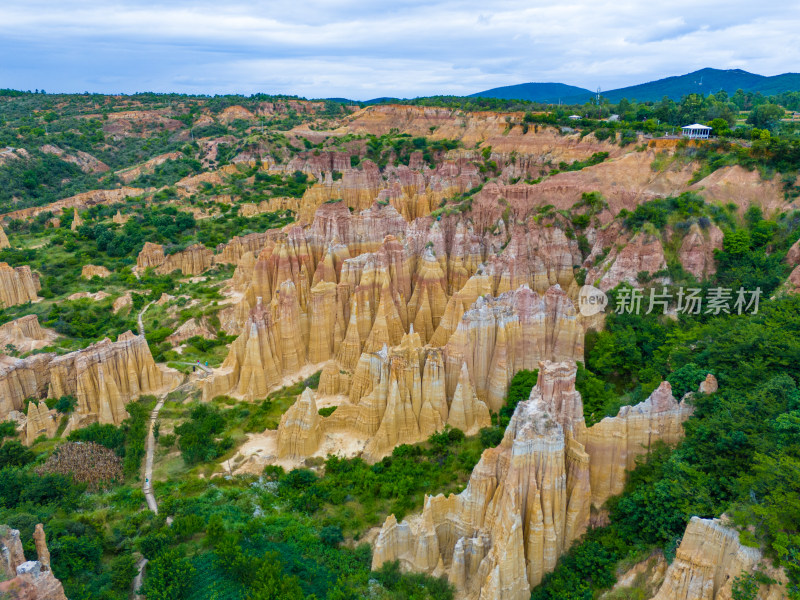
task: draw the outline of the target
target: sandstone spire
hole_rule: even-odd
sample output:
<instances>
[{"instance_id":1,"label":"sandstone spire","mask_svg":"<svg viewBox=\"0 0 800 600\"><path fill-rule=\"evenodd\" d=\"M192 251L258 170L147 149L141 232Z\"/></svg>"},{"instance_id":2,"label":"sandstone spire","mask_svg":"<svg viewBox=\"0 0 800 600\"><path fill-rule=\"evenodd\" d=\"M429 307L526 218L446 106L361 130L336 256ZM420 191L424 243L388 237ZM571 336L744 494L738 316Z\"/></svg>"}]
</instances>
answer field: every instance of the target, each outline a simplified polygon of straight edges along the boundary
<instances>
[{"instance_id":1,"label":"sandstone spire","mask_svg":"<svg viewBox=\"0 0 800 600\"><path fill-rule=\"evenodd\" d=\"M77 231L80 226L84 224L84 223L78 212L77 206L74 210L74 215L73 220L71 226L71 231Z\"/></svg>"},{"instance_id":2,"label":"sandstone spire","mask_svg":"<svg viewBox=\"0 0 800 600\"><path fill-rule=\"evenodd\" d=\"M44 567L49 569L50 565L50 554L46 544L46 538L43 525L40 523L36 525L33 537L34 537L35 544L38 560Z\"/></svg>"},{"instance_id":3,"label":"sandstone spire","mask_svg":"<svg viewBox=\"0 0 800 600\"><path fill-rule=\"evenodd\" d=\"M692 414L692 407L684 402L678 402L672 395L669 382L662 382L647 400L637 405L622 407L616 417L607 417L587 430L586 450L591 458L591 483L593 504L597 507L602 506L608 498L623 491L627 472L635 467L637 457L649 451L651 444L659 440L669 444L676 444L683 436L682 423Z\"/></svg>"},{"instance_id":4,"label":"sandstone spire","mask_svg":"<svg viewBox=\"0 0 800 600\"><path fill-rule=\"evenodd\" d=\"M389 517L376 541L372 568L378 568L384 561L399 559L404 568L432 572L441 562L450 580L465 597L528 599L531 586L538 584L544 574L554 568L557 558L585 528L589 517L588 460L581 444L566 437L560 422L567 415L550 411L539 391L531 400L519 403L500 446L485 451L470 479L467 489L459 495L427 497L421 518L415 526ZM543 389L548 387L549 369L544 372Z\"/></svg>"},{"instance_id":5,"label":"sandstone spire","mask_svg":"<svg viewBox=\"0 0 800 600\"><path fill-rule=\"evenodd\" d=\"M592 501L599 507L611 493L609 479L616 476L623 484L625 472L635 466L634 456L646 452L652 442L659 439L673 444L683 432L680 425L690 410L673 399L668 384L664 384L643 403L621 409L620 415L586 430L580 394L574 389L576 363L543 361L539 364L539 378L528 400L519 403L499 447L485 450L464 492L458 495L427 497L420 517L398 523L392 515L387 519L374 545L373 569L390 560L399 560L404 569L431 573L444 571L464 599L504 598L526 600L545 574L553 570L560 555L587 529ZM602 453L607 435L613 428L612 442L623 446L624 460L616 460L612 452ZM465 370L463 366L458 386L464 388ZM683 594L658 600L694 597ZM454 398L448 422L457 407ZM617 471L610 475L608 464Z\"/></svg>"},{"instance_id":6,"label":"sandstone spire","mask_svg":"<svg viewBox=\"0 0 800 600\"><path fill-rule=\"evenodd\" d=\"M483 427L491 426L491 421L488 409L484 403L478 400L471 383L466 363L462 363L459 380L449 409L447 423L452 427L460 429L467 435L475 435Z\"/></svg>"},{"instance_id":7,"label":"sandstone spire","mask_svg":"<svg viewBox=\"0 0 800 600\"><path fill-rule=\"evenodd\" d=\"M26 265L13 268L4 262L0 262L0 308L13 306L37 300L37 293L40 288L39 277Z\"/></svg>"},{"instance_id":8,"label":"sandstone spire","mask_svg":"<svg viewBox=\"0 0 800 600\"><path fill-rule=\"evenodd\" d=\"M763 569L760 549L741 545L737 531L724 525L720 520L691 517L676 553L676 557L667 570L664 582L653 600L684 600L696 598L706 600L724 600L732 597L732 584L743 573L754 573ZM760 584L756 592L756 600L779 600L786 597L784 588L785 576L770 568L769 576L784 581L771 584Z\"/></svg>"},{"instance_id":9,"label":"sandstone spire","mask_svg":"<svg viewBox=\"0 0 800 600\"><path fill-rule=\"evenodd\" d=\"M55 410L50 410L44 402L39 402L31 401L28 406L26 426L26 444L31 445L39 436L44 435L48 438L52 438L56 433L58 426Z\"/></svg>"},{"instance_id":10,"label":"sandstone spire","mask_svg":"<svg viewBox=\"0 0 800 600\"><path fill-rule=\"evenodd\" d=\"M0 249L6 248L10 247L10 243L2 226L1 224L0 227Z\"/></svg>"},{"instance_id":11,"label":"sandstone spire","mask_svg":"<svg viewBox=\"0 0 800 600\"><path fill-rule=\"evenodd\" d=\"M320 426L320 420L313 391L307 387L298 399L282 417L280 423L278 431L278 456L282 458L289 457L294 458L308 456L316 452L322 437L322 432Z\"/></svg>"}]
</instances>

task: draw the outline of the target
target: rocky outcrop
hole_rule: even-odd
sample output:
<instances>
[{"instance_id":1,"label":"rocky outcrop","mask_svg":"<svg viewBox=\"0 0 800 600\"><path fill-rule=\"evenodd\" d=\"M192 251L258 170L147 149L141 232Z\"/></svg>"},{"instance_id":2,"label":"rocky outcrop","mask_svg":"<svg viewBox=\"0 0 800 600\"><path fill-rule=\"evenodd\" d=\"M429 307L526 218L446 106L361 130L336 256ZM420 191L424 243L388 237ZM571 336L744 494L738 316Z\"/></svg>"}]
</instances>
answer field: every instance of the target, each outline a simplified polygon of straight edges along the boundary
<instances>
[{"instance_id":1,"label":"rocky outcrop","mask_svg":"<svg viewBox=\"0 0 800 600\"><path fill-rule=\"evenodd\" d=\"M0 421L14 410L20 410L26 398L58 398L65 395L77 397L77 406L68 423L66 432L97 422L119 425L128 415L124 407L128 402L146 394L159 394L177 384L181 374L156 365L144 338L127 332L120 335L116 342L105 339L81 350L60 356L41 354L22 359L5 358L0 365ZM36 405L33 401L29 407L34 419L30 429L31 434L40 435L42 429L49 431L49 414L44 404Z\"/></svg>"},{"instance_id":2,"label":"rocky outcrop","mask_svg":"<svg viewBox=\"0 0 800 600\"><path fill-rule=\"evenodd\" d=\"M0 355L0 421L4 420L13 411L20 411L26 398L42 398L46 397L49 381L49 364L55 358L55 354L37 354L24 359L13 358Z\"/></svg>"},{"instance_id":3,"label":"rocky outcrop","mask_svg":"<svg viewBox=\"0 0 800 600\"><path fill-rule=\"evenodd\" d=\"M115 299L112 305L112 312L116 314L128 307L132 307L132 297L130 292L126 292L125 294Z\"/></svg>"},{"instance_id":4,"label":"rocky outcrop","mask_svg":"<svg viewBox=\"0 0 800 600\"><path fill-rule=\"evenodd\" d=\"M102 290L93 293L85 291L73 293L66 298L71 301L83 299L90 299L94 301L100 301L106 298L110 297L110 294Z\"/></svg>"},{"instance_id":5,"label":"rocky outcrop","mask_svg":"<svg viewBox=\"0 0 800 600\"><path fill-rule=\"evenodd\" d=\"M84 222L79 213L77 206L74 210L74 214L71 226L71 231L76 231L80 226L84 224Z\"/></svg>"},{"instance_id":6,"label":"rocky outcrop","mask_svg":"<svg viewBox=\"0 0 800 600\"><path fill-rule=\"evenodd\" d=\"M752 574L765 568L780 583L759 585L755 596L756 600L778 600L786 598L785 576L763 564L760 549L741 545L737 531L725 526L720 520L692 517L683 536L674 561L668 567L664 582L653 600L728 600L733 597L732 588L735 578L745 574Z\"/></svg>"},{"instance_id":7,"label":"rocky outcrop","mask_svg":"<svg viewBox=\"0 0 800 600\"><path fill-rule=\"evenodd\" d=\"M10 243L6 234L1 224L0 226L0 249L6 248L10 248Z\"/></svg>"},{"instance_id":8,"label":"rocky outcrop","mask_svg":"<svg viewBox=\"0 0 800 600\"><path fill-rule=\"evenodd\" d=\"M129 217L128 215L123 215L119 209L112 218L112 222L119 225L124 225L128 221Z\"/></svg>"},{"instance_id":9,"label":"rocky outcrop","mask_svg":"<svg viewBox=\"0 0 800 600\"><path fill-rule=\"evenodd\" d=\"M28 406L25 436L27 445L31 445L39 437L43 435L48 438L54 437L58 427L57 412L48 408L44 402L39 402L31 401Z\"/></svg>"},{"instance_id":10,"label":"rocky outcrop","mask_svg":"<svg viewBox=\"0 0 800 600\"><path fill-rule=\"evenodd\" d=\"M471 600L506 598L528 600L532 588L555 567L558 558L589 526L591 504L600 505L611 491L609 465L624 479L625 473L635 467L634 457L643 454L656 439L674 444L682 433L681 424L689 409L675 401L666 382L645 403L623 408L618 416L586 429L582 401L575 387L576 363L543 361L539 366L539 378L528 400L519 403L499 447L485 450L464 492L458 495L426 497L422 513L398 524L393 515L386 520L374 544L373 569L390 560L398 560L404 569L447 575L461 597Z\"/></svg>"},{"instance_id":11,"label":"rocky outcrop","mask_svg":"<svg viewBox=\"0 0 800 600\"><path fill-rule=\"evenodd\" d=\"M707 394L715 393L718 389L718 382L715 376L709 373L706 377L704 381L700 383L699 388L699 392Z\"/></svg>"},{"instance_id":12,"label":"rocky outcrop","mask_svg":"<svg viewBox=\"0 0 800 600\"><path fill-rule=\"evenodd\" d=\"M712 224L704 230L694 223L682 241L679 251L679 259L684 269L700 280L713 275L716 271L716 264L714 256L714 250L721 250L723 243L723 233L717 226Z\"/></svg>"},{"instance_id":13,"label":"rocky outcrop","mask_svg":"<svg viewBox=\"0 0 800 600\"><path fill-rule=\"evenodd\" d=\"M156 167L170 161L178 160L184 156L181 152L171 152L156 156L144 162L134 166L119 170L115 172L116 176L125 184L131 183L142 175L152 173Z\"/></svg>"},{"instance_id":14,"label":"rocky outcrop","mask_svg":"<svg viewBox=\"0 0 800 600\"><path fill-rule=\"evenodd\" d=\"M573 385L575 368L560 363L542 363L539 380L528 401L519 402L500 446L485 451L473 472L466 490L458 495L426 497L422 515L413 521L398 523L392 515L388 518L374 544L373 569L390 560L400 560L403 568L431 573L445 573L464 598L493 598L528 600L532 586L538 585L544 574L553 569L558 558L587 527L589 518L589 458L571 428L576 406L582 409L580 397L563 389L562 377L571 375Z\"/></svg>"},{"instance_id":15,"label":"rocky outcrop","mask_svg":"<svg viewBox=\"0 0 800 600\"><path fill-rule=\"evenodd\" d=\"M320 444L322 437L322 430L320 426L320 418L314 397L314 392L307 387L298 399L281 418L277 441L279 458L289 458L307 457L314 453Z\"/></svg>"},{"instance_id":16,"label":"rocky outcrop","mask_svg":"<svg viewBox=\"0 0 800 600\"><path fill-rule=\"evenodd\" d=\"M148 268L156 268L163 264L165 259L164 250L162 245L150 242L146 242L137 257L137 269L142 271Z\"/></svg>"},{"instance_id":17,"label":"rocky outcrop","mask_svg":"<svg viewBox=\"0 0 800 600\"><path fill-rule=\"evenodd\" d=\"M191 337L199 336L208 339L213 339L217 337L210 329L204 319L198 320L192 317L176 329L174 333L167 337L165 341L174 346L180 345Z\"/></svg>"},{"instance_id":18,"label":"rocky outcrop","mask_svg":"<svg viewBox=\"0 0 800 600\"><path fill-rule=\"evenodd\" d=\"M197 275L212 267L215 253L201 244L194 244L181 251L165 255L163 246L147 241L137 257L137 269L142 270L153 267L159 274L168 274L178 270L187 275Z\"/></svg>"},{"instance_id":19,"label":"rocky outcrop","mask_svg":"<svg viewBox=\"0 0 800 600\"><path fill-rule=\"evenodd\" d=\"M525 286L496 298L482 296L463 315L445 347L425 346L412 322L409 334L400 333L399 343L390 347L389 325L381 324L383 344L379 351L359 351L358 308L353 309L348 332L339 345L309 346L317 349L317 357L331 357L320 379L320 390L330 394L346 394L349 398L331 416L318 420L323 435L342 432L367 441L362 456L369 461L379 460L399 444L420 442L448 424L472 435L490 424L489 409L497 410L505 397L508 385L515 372L523 368L536 368L541 360L577 360L583 356L582 333L571 303L557 285L542 297ZM282 334L279 327L282 320L275 317L283 300L253 310L244 333L235 341L223 366L205 386L204 399L230 392L248 398L262 398L288 374L297 371L303 348L301 329L292 325L300 314L293 284L285 283L291 307L283 321L289 330ZM308 339L331 339L326 335L336 329L330 318L313 322ZM329 289L329 308L321 312L330 315L335 304L335 285L323 281L312 290ZM291 362L282 360L287 339ZM312 455L318 448L310 443L304 447ZM317 428L317 416L307 429ZM377 337L375 325L370 335Z\"/></svg>"},{"instance_id":20,"label":"rocky outcrop","mask_svg":"<svg viewBox=\"0 0 800 600\"><path fill-rule=\"evenodd\" d=\"M34 538L38 556L36 560L27 561L24 555L19 532L0 524L0 596L16 600L66 600L62 584L55 577L50 567L50 555L46 545L44 531L41 524L36 524Z\"/></svg>"},{"instance_id":21,"label":"rocky outcrop","mask_svg":"<svg viewBox=\"0 0 800 600\"><path fill-rule=\"evenodd\" d=\"M798 293L800 290L800 265L793 269L789 276L784 284L786 290L792 293Z\"/></svg>"},{"instance_id":22,"label":"rocky outcrop","mask_svg":"<svg viewBox=\"0 0 800 600\"><path fill-rule=\"evenodd\" d=\"M6 262L0 262L0 308L23 304L37 300L37 293L40 288L39 278L37 274L31 271L30 267L26 265L12 268Z\"/></svg>"},{"instance_id":23,"label":"rocky outcrop","mask_svg":"<svg viewBox=\"0 0 800 600\"><path fill-rule=\"evenodd\" d=\"M788 265L793 266L797 266L800 262L800 239L797 240L789 249L786 254L785 261ZM1 244L1 237L0 242Z\"/></svg>"},{"instance_id":24,"label":"rocky outcrop","mask_svg":"<svg viewBox=\"0 0 800 600\"><path fill-rule=\"evenodd\" d=\"M553 286L542 297L524 285L514 291L505 293L496 298L489 296L480 296L470 309L464 312L460 322L444 347L444 359L447 376L446 388L449 398L454 393L462 363L466 364L474 382L477 396L493 411L498 411L504 402L508 385L516 372L522 369L534 370L542 360L567 361L583 360L583 333L574 306L560 286Z\"/></svg>"},{"instance_id":25,"label":"rocky outcrop","mask_svg":"<svg viewBox=\"0 0 800 600\"><path fill-rule=\"evenodd\" d=\"M179 252L167 255L163 263L156 269L158 273L167 274L178 270L187 275L197 275L211 268L213 261L213 251L201 244L194 244Z\"/></svg>"},{"instance_id":26,"label":"rocky outcrop","mask_svg":"<svg viewBox=\"0 0 800 600\"><path fill-rule=\"evenodd\" d=\"M636 458L646 453L654 442L662 441L668 444L676 444L683 436L682 423L692 414L692 407L684 401L679 403L673 396L670 384L664 381L647 400L634 406L623 406L616 417L607 417L587 430L586 450L591 458L591 479L592 501L595 507L601 507L607 499L622 492L626 481L626 473L636 467Z\"/></svg>"},{"instance_id":27,"label":"rocky outcrop","mask_svg":"<svg viewBox=\"0 0 800 600\"><path fill-rule=\"evenodd\" d=\"M124 405L144 394L157 394L177 383L180 376L175 371L165 370L156 365L144 337L127 332L120 335L115 343L105 339L79 351L56 358L49 364L50 380L48 394L51 398L73 394L77 399L77 406L68 423L67 432L95 422L119 425L128 416Z\"/></svg>"},{"instance_id":28,"label":"rocky outcrop","mask_svg":"<svg viewBox=\"0 0 800 600\"><path fill-rule=\"evenodd\" d=\"M42 328L39 323L37 315L28 315L4 324L0 328L0 354L6 353L9 349L21 353L25 353L48 346L57 336L55 332L49 329Z\"/></svg>"},{"instance_id":29,"label":"rocky outcrop","mask_svg":"<svg viewBox=\"0 0 800 600\"><path fill-rule=\"evenodd\" d=\"M103 266L93 265L87 264L82 267L81 277L84 279L90 279L96 276L96 277L105 278L110 276L111 272L107 268Z\"/></svg>"},{"instance_id":30,"label":"rocky outcrop","mask_svg":"<svg viewBox=\"0 0 800 600\"><path fill-rule=\"evenodd\" d=\"M76 165L85 173L101 173L109 171L110 167L90 154L79 150L72 154L65 152L63 149L51 144L47 144L39 148L41 152L56 155L62 160Z\"/></svg>"},{"instance_id":31,"label":"rocky outcrop","mask_svg":"<svg viewBox=\"0 0 800 600\"><path fill-rule=\"evenodd\" d=\"M303 340L304 334L300 320L300 312L296 289L292 281L286 281L281 286L277 296L268 306L258 300L245 325L243 333L234 341L224 362L214 375L206 381L203 391L204 398L210 398L222 394L232 394L250 399L263 398L287 376L296 373L306 362Z\"/></svg>"},{"instance_id":32,"label":"rocky outcrop","mask_svg":"<svg viewBox=\"0 0 800 600\"><path fill-rule=\"evenodd\" d=\"M636 287L642 287L637 275L643 272L651 276L659 272L666 270L667 266L661 241L655 236L640 231L625 245L613 247L605 260L587 273L586 282L595 285L605 292L624 282ZM660 281L667 281L662 277Z\"/></svg>"}]
</instances>

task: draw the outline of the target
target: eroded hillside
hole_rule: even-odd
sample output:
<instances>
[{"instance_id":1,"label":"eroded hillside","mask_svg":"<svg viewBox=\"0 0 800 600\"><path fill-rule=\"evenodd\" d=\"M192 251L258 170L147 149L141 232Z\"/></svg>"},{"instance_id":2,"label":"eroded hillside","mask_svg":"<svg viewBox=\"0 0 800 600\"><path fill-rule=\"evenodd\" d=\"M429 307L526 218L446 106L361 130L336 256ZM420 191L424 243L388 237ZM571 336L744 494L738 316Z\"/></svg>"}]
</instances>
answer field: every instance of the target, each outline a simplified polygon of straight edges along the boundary
<instances>
[{"instance_id":1,"label":"eroded hillside","mask_svg":"<svg viewBox=\"0 0 800 600\"><path fill-rule=\"evenodd\" d=\"M470 113L444 108L385 105L362 108L287 99L230 104L199 99L149 106L132 98L54 106L50 145L26 149L31 132L17 128L20 147L0 157L4 167L58 159L71 182L10 196L0 232L0 417L6 452L0 519L22 530L28 525L19 513L28 501L43 505L56 539L55 572L71 599L128 592L140 557L150 559L144 590L168 584L166 565L178 565L184 597L244 597L265 550L279 549L287 558L268 558L286 572L287 597L363 596L372 570L383 593L423 572L419 585L464 599L556 598L573 557L608 532L624 541L599 553L610 577L584 586L596 590L613 586L617 561L656 546L673 548L689 523L676 557L652 591L656 598L730 598L736 576L752 582L758 598L778 598L796 582L795 568L771 524L739 542L751 510L736 466L718 477L710 466L675 462L714 436L698 433L708 426L751 461L763 430L793 436L797 407L793 368L767 348L743 349L714 327L751 327L756 340L797 303L797 208L777 181L735 165L709 170L708 150L676 140L640 138L629 143L527 122L523 113ZM94 511L81 531L98 548L84 570L57 566L76 550L77 524L59 525L54 506L124 505L110 520L121 542L112 548ZM759 383L781 391L750 430L709 422L732 398L771 393L750 388ZM664 480L687 488L670 490L669 519L650 534L624 529L650 505L635 495ZM726 308L687 311L681 289L694 287L708 299L714 288L729 289ZM70 452L84 452L90 442L114 451L92 450L96 476L76 480ZM581 288L589 283L611 297L605 312L586 311ZM757 286L763 307L757 320L751 304L735 304L739 287L749 295ZM123 573L114 581L89 580L110 561ZM49 477L51 491L34 494L33 477ZM76 135L94 139L83 151L71 146ZM775 446L791 460L796 439ZM723 356L714 352L710 338L729 344ZM235 502L234 515L221 513L222 500ZM793 340L773 344L793 356ZM299 519L296 532L284 521L290 513ZM710 521L729 509L732 522ZM639 311L625 301L639 294Z\"/></svg>"}]
</instances>

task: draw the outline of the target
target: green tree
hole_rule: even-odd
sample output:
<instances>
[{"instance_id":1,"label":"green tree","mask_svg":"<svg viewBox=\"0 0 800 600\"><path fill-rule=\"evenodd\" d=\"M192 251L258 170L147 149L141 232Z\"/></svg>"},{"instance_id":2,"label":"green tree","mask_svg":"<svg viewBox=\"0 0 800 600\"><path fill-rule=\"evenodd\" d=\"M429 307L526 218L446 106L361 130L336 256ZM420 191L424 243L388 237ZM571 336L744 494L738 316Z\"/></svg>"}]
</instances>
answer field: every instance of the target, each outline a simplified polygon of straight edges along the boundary
<instances>
[{"instance_id":1,"label":"green tree","mask_svg":"<svg viewBox=\"0 0 800 600\"><path fill-rule=\"evenodd\" d=\"M297 577L293 576L285 576L282 571L282 567L277 553L271 552L264 556L259 567L254 576L247 596L247 600L303 600L304 596Z\"/></svg>"},{"instance_id":2,"label":"green tree","mask_svg":"<svg viewBox=\"0 0 800 600\"><path fill-rule=\"evenodd\" d=\"M785 113L784 109L776 104L766 103L758 106L753 109L748 116L747 123L761 129L771 129L784 117Z\"/></svg>"},{"instance_id":3,"label":"green tree","mask_svg":"<svg viewBox=\"0 0 800 600\"><path fill-rule=\"evenodd\" d=\"M156 558L149 563L146 572L146 578L142 589L148 600L183 600L186 596L191 584L195 571L194 567L178 548L171 548L164 551Z\"/></svg>"}]
</instances>

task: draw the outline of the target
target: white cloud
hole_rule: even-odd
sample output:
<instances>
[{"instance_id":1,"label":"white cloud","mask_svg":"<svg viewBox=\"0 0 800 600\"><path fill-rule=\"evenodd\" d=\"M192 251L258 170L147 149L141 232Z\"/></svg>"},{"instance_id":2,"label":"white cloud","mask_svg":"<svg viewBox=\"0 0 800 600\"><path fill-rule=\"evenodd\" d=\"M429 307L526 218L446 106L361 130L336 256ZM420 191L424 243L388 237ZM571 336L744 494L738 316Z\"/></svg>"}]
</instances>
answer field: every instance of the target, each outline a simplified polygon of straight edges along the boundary
<instances>
[{"instance_id":1,"label":"white cloud","mask_svg":"<svg viewBox=\"0 0 800 600\"><path fill-rule=\"evenodd\" d=\"M464 94L496 86L533 81L558 81L586 87L609 89L705 67L741 68L769 75L791 70L800 62L800 8L798 4L675 0L667 4L641 0L595 1L499 0L495 2L398 0L391 4L346 0L223 2L178 0L166 5L148 0L84 1L5 0L0 9L0 87L44 88L50 91L165 91L217 93L251 92L292 93L311 97L342 96L363 99L384 95L411 96L444 93Z\"/></svg>"}]
</instances>

